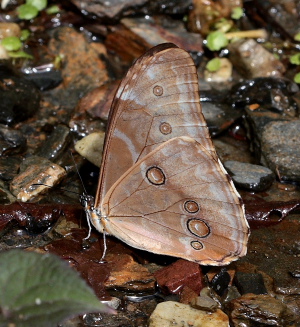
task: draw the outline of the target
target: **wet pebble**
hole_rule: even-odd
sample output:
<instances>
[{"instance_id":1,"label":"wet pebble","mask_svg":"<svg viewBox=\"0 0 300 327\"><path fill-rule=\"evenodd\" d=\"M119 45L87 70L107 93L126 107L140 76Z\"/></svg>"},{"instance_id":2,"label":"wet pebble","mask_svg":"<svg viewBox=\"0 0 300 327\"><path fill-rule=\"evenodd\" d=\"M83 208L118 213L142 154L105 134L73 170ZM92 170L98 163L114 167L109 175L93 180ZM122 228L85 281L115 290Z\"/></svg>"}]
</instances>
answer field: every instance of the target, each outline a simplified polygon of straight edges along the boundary
<instances>
[{"instance_id":1,"label":"wet pebble","mask_svg":"<svg viewBox=\"0 0 300 327\"><path fill-rule=\"evenodd\" d=\"M262 275L258 273L238 272L237 271L234 277L234 282L238 289L241 294L251 293L256 294L267 294L267 292L266 288L264 284L264 280Z\"/></svg>"},{"instance_id":2,"label":"wet pebble","mask_svg":"<svg viewBox=\"0 0 300 327\"><path fill-rule=\"evenodd\" d=\"M92 163L97 166L100 167L101 162L102 158L102 152L104 141L105 133L103 132L99 132L97 133L93 133L85 137L76 143L75 148L75 149L80 155L84 157Z\"/></svg>"},{"instance_id":3,"label":"wet pebble","mask_svg":"<svg viewBox=\"0 0 300 327\"><path fill-rule=\"evenodd\" d=\"M105 259L111 267L110 274L108 278L105 282L105 287L109 289L120 289L124 290L137 292L154 291L154 284L155 280L153 275L150 273L148 269L140 264L133 260L132 256L125 254L108 254Z\"/></svg>"},{"instance_id":4,"label":"wet pebble","mask_svg":"<svg viewBox=\"0 0 300 327\"><path fill-rule=\"evenodd\" d=\"M105 19L111 23L111 20L119 20L123 16L128 16L133 12L136 14L149 15L152 13L161 13L182 14L187 11L188 7L192 5L192 1L190 0L186 1L182 0L173 2L166 1L158 2L150 2L146 0L131 0L122 2L115 0L108 2L99 2L93 3L87 0L84 1L80 0L70 0L74 5L78 7L78 10L83 11L88 14L99 18L102 20Z\"/></svg>"},{"instance_id":5,"label":"wet pebble","mask_svg":"<svg viewBox=\"0 0 300 327\"><path fill-rule=\"evenodd\" d=\"M72 140L69 128L67 126L61 125L57 125L52 132L48 138L39 148L36 152L35 155L41 157L43 157L52 161L56 161L57 160L65 154L70 146L71 140Z\"/></svg>"},{"instance_id":6,"label":"wet pebble","mask_svg":"<svg viewBox=\"0 0 300 327\"><path fill-rule=\"evenodd\" d=\"M187 286L194 291L199 294L203 286L203 275L200 266L196 263L180 259L170 265L165 267L160 270L156 271L154 275L160 288L168 293L179 294L183 290L184 286Z\"/></svg>"},{"instance_id":7,"label":"wet pebble","mask_svg":"<svg viewBox=\"0 0 300 327\"><path fill-rule=\"evenodd\" d=\"M168 302L163 302L157 305L155 309L151 315L149 321L149 327L159 327L166 326L164 327L179 326L207 327L228 327L229 325L228 316L222 311L218 308L214 313L195 309L186 304L170 301L166 301Z\"/></svg>"},{"instance_id":8,"label":"wet pebble","mask_svg":"<svg viewBox=\"0 0 300 327\"><path fill-rule=\"evenodd\" d=\"M232 63L226 58L220 58L220 68L216 71L212 72L207 70L205 70L204 74L205 80L211 82L215 82L219 83L221 82L223 83L231 80L232 76Z\"/></svg>"},{"instance_id":9,"label":"wet pebble","mask_svg":"<svg viewBox=\"0 0 300 327\"><path fill-rule=\"evenodd\" d=\"M208 288L206 287L202 289L199 296L193 299L190 304L193 308L206 311L215 312L219 307L219 303L211 297L211 290Z\"/></svg>"},{"instance_id":10,"label":"wet pebble","mask_svg":"<svg viewBox=\"0 0 300 327\"><path fill-rule=\"evenodd\" d=\"M235 66L245 77L250 78L266 76L274 76L279 77L285 72L285 68L281 61L275 58L272 53L271 53L253 39L242 39L235 42L230 43L228 47L230 55L229 54L229 59L233 62Z\"/></svg>"},{"instance_id":11,"label":"wet pebble","mask_svg":"<svg viewBox=\"0 0 300 327\"><path fill-rule=\"evenodd\" d=\"M1 156L0 159L0 179L7 181L13 179L15 175L16 176L20 165L22 161L22 158L20 157L11 156L5 157L7 156Z\"/></svg>"},{"instance_id":12,"label":"wet pebble","mask_svg":"<svg viewBox=\"0 0 300 327\"><path fill-rule=\"evenodd\" d=\"M276 172L280 180L299 182L300 180L300 140L299 136L300 126L300 120L293 120L291 121L277 121L271 122L265 126L261 136L261 161L273 171Z\"/></svg>"},{"instance_id":13,"label":"wet pebble","mask_svg":"<svg viewBox=\"0 0 300 327\"><path fill-rule=\"evenodd\" d=\"M17 122L23 121L32 116L36 113L40 106L40 98L41 96L39 91L33 83L22 77L16 76L9 68L2 64L0 64L0 96L1 100L0 105L0 122L7 125L11 125Z\"/></svg>"},{"instance_id":14,"label":"wet pebble","mask_svg":"<svg viewBox=\"0 0 300 327\"><path fill-rule=\"evenodd\" d=\"M231 125L239 118L242 116L242 112L235 110L230 106L224 103L206 101L208 102L202 102L202 108L203 114L207 122L208 127L211 135L215 136L219 134L223 131L227 129Z\"/></svg>"},{"instance_id":15,"label":"wet pebble","mask_svg":"<svg viewBox=\"0 0 300 327\"><path fill-rule=\"evenodd\" d=\"M0 22L0 39L13 36L20 37L21 33L21 30L18 24L9 22Z\"/></svg>"},{"instance_id":16,"label":"wet pebble","mask_svg":"<svg viewBox=\"0 0 300 327\"><path fill-rule=\"evenodd\" d=\"M247 326L292 326L295 321L295 318L293 314L284 303L277 299L268 295L264 295L246 294L230 302L231 310L230 317L234 327Z\"/></svg>"},{"instance_id":17,"label":"wet pebble","mask_svg":"<svg viewBox=\"0 0 300 327\"><path fill-rule=\"evenodd\" d=\"M275 179L275 174L268 168L263 166L246 163L235 161L225 161L224 165L226 169L232 177L233 181L237 187L257 192L266 190L270 187Z\"/></svg>"},{"instance_id":18,"label":"wet pebble","mask_svg":"<svg viewBox=\"0 0 300 327\"><path fill-rule=\"evenodd\" d=\"M221 269L220 272L215 275L212 279L210 283L211 286L214 291L220 296L222 296L227 289L229 284L231 280L231 278L229 274L225 268L223 269Z\"/></svg>"},{"instance_id":19,"label":"wet pebble","mask_svg":"<svg viewBox=\"0 0 300 327\"><path fill-rule=\"evenodd\" d=\"M15 197L20 201L25 202L34 199L40 195L46 192L53 186L59 183L66 175L66 171L61 167L44 158L35 156L32 156L23 161L20 167L20 172L12 181L10 185L10 190ZM39 185L32 185L37 184Z\"/></svg>"},{"instance_id":20,"label":"wet pebble","mask_svg":"<svg viewBox=\"0 0 300 327\"><path fill-rule=\"evenodd\" d=\"M7 127L7 126L0 124L0 155L5 155L10 154L19 153L25 150L27 141L25 137L23 135L21 131Z\"/></svg>"}]
</instances>

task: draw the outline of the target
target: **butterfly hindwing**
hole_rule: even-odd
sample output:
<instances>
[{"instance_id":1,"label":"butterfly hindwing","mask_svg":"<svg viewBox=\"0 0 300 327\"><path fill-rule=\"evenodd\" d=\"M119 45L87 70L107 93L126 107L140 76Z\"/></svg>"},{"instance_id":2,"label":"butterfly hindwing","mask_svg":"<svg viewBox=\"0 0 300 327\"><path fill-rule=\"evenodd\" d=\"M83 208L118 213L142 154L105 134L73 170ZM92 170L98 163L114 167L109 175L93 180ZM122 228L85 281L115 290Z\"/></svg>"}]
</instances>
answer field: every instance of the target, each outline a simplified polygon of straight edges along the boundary
<instances>
[{"instance_id":1,"label":"butterfly hindwing","mask_svg":"<svg viewBox=\"0 0 300 327\"><path fill-rule=\"evenodd\" d=\"M204 264L224 265L245 254L248 235L248 228L240 198L222 165L200 143L189 137L177 137L162 144L132 166L111 188L103 200L101 207L102 214L106 217L103 226L108 233L116 236L131 246L151 252L181 257Z\"/></svg>"}]
</instances>

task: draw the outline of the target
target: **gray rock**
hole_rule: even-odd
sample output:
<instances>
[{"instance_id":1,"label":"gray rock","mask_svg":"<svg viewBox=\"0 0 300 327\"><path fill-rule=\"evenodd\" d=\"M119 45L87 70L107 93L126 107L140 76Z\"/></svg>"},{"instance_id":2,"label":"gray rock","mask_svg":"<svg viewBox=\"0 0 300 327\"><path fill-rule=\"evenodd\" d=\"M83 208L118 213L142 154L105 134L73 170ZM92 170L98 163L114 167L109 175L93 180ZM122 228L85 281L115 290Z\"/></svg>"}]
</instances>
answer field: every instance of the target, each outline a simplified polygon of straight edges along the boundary
<instances>
[{"instance_id":1,"label":"gray rock","mask_svg":"<svg viewBox=\"0 0 300 327\"><path fill-rule=\"evenodd\" d=\"M274 173L268 168L263 166L246 163L235 161L226 161L224 164L225 167L231 175L234 182L238 187L246 189L253 191L262 191L268 189L274 181L275 177Z\"/></svg>"},{"instance_id":2,"label":"gray rock","mask_svg":"<svg viewBox=\"0 0 300 327\"><path fill-rule=\"evenodd\" d=\"M276 121L268 123L262 133L261 140L261 162L269 167L272 171L276 172L281 180L299 182L300 180L300 128L300 120L295 120L291 121Z\"/></svg>"},{"instance_id":3,"label":"gray rock","mask_svg":"<svg viewBox=\"0 0 300 327\"><path fill-rule=\"evenodd\" d=\"M242 296L232 301L231 302L231 312L230 317L234 327L245 326L295 326L290 322L295 322L295 318L292 312L288 309L286 305L279 300L275 298L268 295L257 295L249 293Z\"/></svg>"},{"instance_id":4,"label":"gray rock","mask_svg":"<svg viewBox=\"0 0 300 327\"><path fill-rule=\"evenodd\" d=\"M283 64L261 45L252 39L242 39L232 43L228 46L230 53L229 59L233 62L234 65L245 77L250 78L266 76L274 76L279 77L285 72L285 68Z\"/></svg>"}]
</instances>

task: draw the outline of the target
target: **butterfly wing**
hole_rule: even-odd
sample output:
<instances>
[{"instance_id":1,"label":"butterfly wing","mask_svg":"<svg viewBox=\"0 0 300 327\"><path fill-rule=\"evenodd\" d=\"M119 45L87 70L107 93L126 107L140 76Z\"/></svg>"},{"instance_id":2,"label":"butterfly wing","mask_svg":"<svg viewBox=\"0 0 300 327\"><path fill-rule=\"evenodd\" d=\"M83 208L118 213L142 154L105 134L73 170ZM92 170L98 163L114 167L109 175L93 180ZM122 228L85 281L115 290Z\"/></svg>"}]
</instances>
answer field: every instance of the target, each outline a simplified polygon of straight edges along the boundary
<instances>
[{"instance_id":1,"label":"butterfly wing","mask_svg":"<svg viewBox=\"0 0 300 327\"><path fill-rule=\"evenodd\" d=\"M216 157L215 151L210 138L207 126L201 111L196 68L192 59L187 52L170 43L166 43L153 48L136 61L130 69L118 88L112 106L107 130L100 175L98 191L96 196L95 205L99 206L101 200L116 181L135 163L162 143L172 138L187 135L197 140Z\"/></svg>"},{"instance_id":2,"label":"butterfly wing","mask_svg":"<svg viewBox=\"0 0 300 327\"><path fill-rule=\"evenodd\" d=\"M101 210L103 217L101 223L106 231L132 246L147 251L179 257L206 265L225 265L246 254L246 248L249 231L248 225L241 200L230 179L219 161L203 146L195 140L188 137L179 137L170 140L159 146L134 165L113 185L101 204ZM94 221L96 228L98 222Z\"/></svg>"}]
</instances>

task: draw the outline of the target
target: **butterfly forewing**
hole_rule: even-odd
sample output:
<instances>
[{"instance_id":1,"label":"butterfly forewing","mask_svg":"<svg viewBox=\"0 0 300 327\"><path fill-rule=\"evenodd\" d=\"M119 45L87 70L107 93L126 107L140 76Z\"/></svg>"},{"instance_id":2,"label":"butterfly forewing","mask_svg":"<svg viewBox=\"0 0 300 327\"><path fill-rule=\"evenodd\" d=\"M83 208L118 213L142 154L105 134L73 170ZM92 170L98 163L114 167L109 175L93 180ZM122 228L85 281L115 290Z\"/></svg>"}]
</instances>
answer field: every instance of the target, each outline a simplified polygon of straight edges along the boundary
<instances>
[{"instance_id":1,"label":"butterfly forewing","mask_svg":"<svg viewBox=\"0 0 300 327\"><path fill-rule=\"evenodd\" d=\"M195 64L188 53L172 44L162 44L152 49L135 62L120 85L115 97L111 110L110 118L105 143L98 190L95 203L99 206L102 199L114 183L135 163L162 143L172 138L187 135L197 140L216 158L216 154L209 135L207 126L202 114L199 100L198 79Z\"/></svg>"},{"instance_id":2,"label":"butterfly forewing","mask_svg":"<svg viewBox=\"0 0 300 327\"><path fill-rule=\"evenodd\" d=\"M234 186L228 182L228 177L218 160L213 157L209 151L195 140L188 137L178 137L170 140L159 146L130 168L112 187L103 200L101 207L103 214L107 217L104 227L107 232L118 237L128 244L137 248L157 253L181 257L186 259L204 264L224 265L245 254L248 235L248 225L244 215L244 210Z\"/></svg>"}]
</instances>

